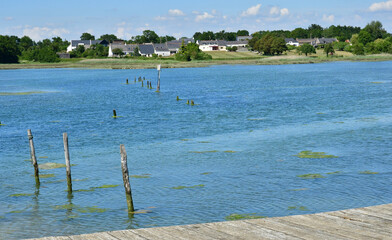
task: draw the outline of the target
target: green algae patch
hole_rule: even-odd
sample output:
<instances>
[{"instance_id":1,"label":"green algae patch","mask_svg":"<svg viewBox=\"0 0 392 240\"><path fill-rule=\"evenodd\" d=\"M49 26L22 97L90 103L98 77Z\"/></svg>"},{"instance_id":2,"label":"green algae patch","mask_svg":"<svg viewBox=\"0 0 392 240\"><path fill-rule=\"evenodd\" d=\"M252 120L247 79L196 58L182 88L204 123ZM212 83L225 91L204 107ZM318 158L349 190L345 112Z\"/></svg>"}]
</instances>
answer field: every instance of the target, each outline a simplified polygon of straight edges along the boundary
<instances>
[{"instance_id":1,"label":"green algae patch","mask_svg":"<svg viewBox=\"0 0 392 240\"><path fill-rule=\"evenodd\" d=\"M334 172L333 172L325 173L329 175L339 174L342 172L340 171L336 171Z\"/></svg>"},{"instance_id":2,"label":"green algae patch","mask_svg":"<svg viewBox=\"0 0 392 240\"><path fill-rule=\"evenodd\" d=\"M381 84L386 82L380 82L374 81L376 82L370 82L373 84Z\"/></svg>"},{"instance_id":3,"label":"green algae patch","mask_svg":"<svg viewBox=\"0 0 392 240\"><path fill-rule=\"evenodd\" d=\"M23 213L25 211L21 210L17 210L13 211L8 212L10 213Z\"/></svg>"},{"instance_id":4,"label":"green algae patch","mask_svg":"<svg viewBox=\"0 0 392 240\"><path fill-rule=\"evenodd\" d=\"M309 211L309 209L307 207L303 206L290 206L289 205L288 210L296 210L305 211Z\"/></svg>"},{"instance_id":5,"label":"green algae patch","mask_svg":"<svg viewBox=\"0 0 392 240\"><path fill-rule=\"evenodd\" d=\"M72 179L73 183L74 182L87 181L88 179L89 178L86 178L82 179Z\"/></svg>"},{"instance_id":6,"label":"green algae patch","mask_svg":"<svg viewBox=\"0 0 392 240\"><path fill-rule=\"evenodd\" d=\"M200 141L197 143L204 143L202 144L211 143L210 141L209 141Z\"/></svg>"},{"instance_id":7,"label":"green algae patch","mask_svg":"<svg viewBox=\"0 0 392 240\"><path fill-rule=\"evenodd\" d=\"M75 190L72 192L90 192L95 191L95 188L91 188L89 189L83 189Z\"/></svg>"},{"instance_id":8,"label":"green algae patch","mask_svg":"<svg viewBox=\"0 0 392 240\"><path fill-rule=\"evenodd\" d=\"M102 213L107 211L107 209L99 208L95 206L91 206L93 207L80 207L76 208L76 212L77 211L81 213Z\"/></svg>"},{"instance_id":9,"label":"green algae patch","mask_svg":"<svg viewBox=\"0 0 392 240\"><path fill-rule=\"evenodd\" d=\"M49 92L41 91L29 91L27 92L0 92L0 96L16 96L25 95L40 94L47 93Z\"/></svg>"},{"instance_id":10,"label":"green algae patch","mask_svg":"<svg viewBox=\"0 0 392 240\"><path fill-rule=\"evenodd\" d=\"M319 115L324 115L326 113L320 112L316 113Z\"/></svg>"},{"instance_id":11,"label":"green algae patch","mask_svg":"<svg viewBox=\"0 0 392 240\"><path fill-rule=\"evenodd\" d=\"M303 179L312 179L325 178L323 175L319 174L304 174L302 175L297 175L297 177L299 177Z\"/></svg>"},{"instance_id":12,"label":"green algae patch","mask_svg":"<svg viewBox=\"0 0 392 240\"><path fill-rule=\"evenodd\" d=\"M204 187L206 185L202 184L198 184L200 185L188 186L178 186L170 188L172 189L177 189L175 190L185 189L200 188Z\"/></svg>"},{"instance_id":13,"label":"green algae patch","mask_svg":"<svg viewBox=\"0 0 392 240\"><path fill-rule=\"evenodd\" d=\"M78 206L71 203L72 204L58 205L54 206L53 208L56 210L71 210L77 208Z\"/></svg>"},{"instance_id":14,"label":"green algae patch","mask_svg":"<svg viewBox=\"0 0 392 240\"><path fill-rule=\"evenodd\" d=\"M201 173L201 175L209 175L213 173L211 172L203 172L205 173Z\"/></svg>"},{"instance_id":15,"label":"green algae patch","mask_svg":"<svg viewBox=\"0 0 392 240\"><path fill-rule=\"evenodd\" d=\"M129 177L134 178L142 179L145 178L150 178L150 175L144 174L142 175L132 175Z\"/></svg>"},{"instance_id":16,"label":"green algae patch","mask_svg":"<svg viewBox=\"0 0 392 240\"><path fill-rule=\"evenodd\" d=\"M361 174L370 174L368 175L373 174L377 174L380 172L375 172L367 170L365 171L358 172Z\"/></svg>"},{"instance_id":17,"label":"green algae patch","mask_svg":"<svg viewBox=\"0 0 392 240\"><path fill-rule=\"evenodd\" d=\"M180 140L185 142L186 141L191 141L193 139L182 139Z\"/></svg>"},{"instance_id":18,"label":"green algae patch","mask_svg":"<svg viewBox=\"0 0 392 240\"><path fill-rule=\"evenodd\" d=\"M262 121L266 119L262 118L249 118L246 120L251 121Z\"/></svg>"},{"instance_id":19,"label":"green algae patch","mask_svg":"<svg viewBox=\"0 0 392 240\"><path fill-rule=\"evenodd\" d=\"M236 151L229 150L227 150L223 152L227 153L236 153Z\"/></svg>"},{"instance_id":20,"label":"green algae patch","mask_svg":"<svg viewBox=\"0 0 392 240\"><path fill-rule=\"evenodd\" d=\"M47 159L49 157L47 156L41 156L38 158L43 159Z\"/></svg>"},{"instance_id":21,"label":"green algae patch","mask_svg":"<svg viewBox=\"0 0 392 240\"><path fill-rule=\"evenodd\" d=\"M120 185L101 185L103 186L95 187L96 188L113 188L118 186Z\"/></svg>"},{"instance_id":22,"label":"green algae patch","mask_svg":"<svg viewBox=\"0 0 392 240\"><path fill-rule=\"evenodd\" d=\"M20 197L27 196L31 196L34 194L30 193L20 193L18 194L12 194L8 196L11 197Z\"/></svg>"},{"instance_id":23,"label":"green algae patch","mask_svg":"<svg viewBox=\"0 0 392 240\"><path fill-rule=\"evenodd\" d=\"M257 214L254 213L250 213L252 214L232 214L228 216L225 217L225 220L228 221L242 220L247 219L257 219L266 218L266 216L255 215Z\"/></svg>"},{"instance_id":24,"label":"green algae patch","mask_svg":"<svg viewBox=\"0 0 392 240\"><path fill-rule=\"evenodd\" d=\"M65 164L55 163L45 163L43 164L39 164L39 168L42 169L46 170L53 169L61 168L65 168L66 166Z\"/></svg>"},{"instance_id":25,"label":"green algae patch","mask_svg":"<svg viewBox=\"0 0 392 240\"><path fill-rule=\"evenodd\" d=\"M216 153L219 151L215 150L210 150L208 151L191 151L188 153L197 153L201 154L208 153Z\"/></svg>"},{"instance_id":26,"label":"green algae patch","mask_svg":"<svg viewBox=\"0 0 392 240\"><path fill-rule=\"evenodd\" d=\"M308 188L301 188L297 189L291 189L291 191L305 191L310 189Z\"/></svg>"},{"instance_id":27,"label":"green algae patch","mask_svg":"<svg viewBox=\"0 0 392 240\"><path fill-rule=\"evenodd\" d=\"M315 159L330 158L339 158L336 156L332 155L328 155L324 152L314 152L310 151L306 150L308 151L302 151L296 155L293 155L301 158L311 158Z\"/></svg>"},{"instance_id":28,"label":"green algae patch","mask_svg":"<svg viewBox=\"0 0 392 240\"><path fill-rule=\"evenodd\" d=\"M55 174L39 174L39 178L50 178L55 177Z\"/></svg>"},{"instance_id":29,"label":"green algae patch","mask_svg":"<svg viewBox=\"0 0 392 240\"><path fill-rule=\"evenodd\" d=\"M143 210L138 210L133 212L129 212L129 213L134 214L145 214L153 212L152 210L142 209Z\"/></svg>"}]
</instances>

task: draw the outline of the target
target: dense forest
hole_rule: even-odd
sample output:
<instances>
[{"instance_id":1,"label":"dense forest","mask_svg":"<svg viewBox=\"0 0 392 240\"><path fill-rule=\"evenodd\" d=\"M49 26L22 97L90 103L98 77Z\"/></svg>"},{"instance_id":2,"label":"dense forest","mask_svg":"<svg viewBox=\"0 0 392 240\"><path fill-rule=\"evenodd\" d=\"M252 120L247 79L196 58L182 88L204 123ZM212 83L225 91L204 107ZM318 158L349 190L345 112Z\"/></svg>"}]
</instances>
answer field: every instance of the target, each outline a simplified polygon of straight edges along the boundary
<instances>
[{"instance_id":1,"label":"dense forest","mask_svg":"<svg viewBox=\"0 0 392 240\"><path fill-rule=\"evenodd\" d=\"M263 31L259 31L252 34L252 38L249 42L249 48L263 54L269 55L280 54L287 50L291 50L295 47L285 45L284 38L337 38L338 42L335 42L332 47L336 50L351 52L356 55L386 53L392 53L392 37L383 27L382 23L378 21L372 21L362 29L358 27L334 25L324 28L316 24L312 24L307 28L297 28L291 31L285 30ZM66 40L56 37L36 42L27 36L20 37L14 36L4 36L0 35L0 63L15 63L23 61L50 62L54 62L61 61L56 53L65 52L70 43ZM251 35L247 30L239 30L236 32L226 32L223 30L218 32L206 31L208 32L196 32L193 36L194 40L219 40L234 41L239 36L246 36ZM107 57L108 53L108 48L98 44L86 49L82 45L70 53L71 57L78 58L96 58ZM160 36L151 30L145 30L142 35L138 35L124 41L127 43L163 43L176 39L172 36ZM182 58L204 58L203 54L190 47L188 50L182 49ZM109 43L120 39L113 34L104 34L97 39L101 40L106 39ZM311 54L314 50L307 46L302 46L297 49L299 53ZM95 36L89 33L83 33L80 38L82 40L96 40Z\"/></svg>"}]
</instances>

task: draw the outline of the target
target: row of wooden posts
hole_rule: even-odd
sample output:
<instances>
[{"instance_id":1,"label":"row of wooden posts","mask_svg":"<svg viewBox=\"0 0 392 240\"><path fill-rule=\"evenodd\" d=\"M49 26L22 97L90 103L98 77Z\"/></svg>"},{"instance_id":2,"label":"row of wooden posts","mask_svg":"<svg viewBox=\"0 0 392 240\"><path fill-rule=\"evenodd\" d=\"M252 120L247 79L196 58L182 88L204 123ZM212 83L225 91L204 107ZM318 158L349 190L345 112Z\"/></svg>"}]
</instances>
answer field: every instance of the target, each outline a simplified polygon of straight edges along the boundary
<instances>
[{"instance_id":1,"label":"row of wooden posts","mask_svg":"<svg viewBox=\"0 0 392 240\"><path fill-rule=\"evenodd\" d=\"M120 147L121 160L121 164L123 180L125 191L128 210L131 213L135 211L134 208L132 196L131 188L129 180L129 174L127 162L127 154L125 148L123 144L121 144ZM72 184L71 169L69 149L68 142L68 137L67 133L63 133L63 138L66 170L67 184L68 190L68 194L72 194ZM28 129L28 136L30 148L30 153L32 162L34 169L34 173L37 189L40 185L39 173L39 169L35 153L35 150L32 133L30 129Z\"/></svg>"}]
</instances>

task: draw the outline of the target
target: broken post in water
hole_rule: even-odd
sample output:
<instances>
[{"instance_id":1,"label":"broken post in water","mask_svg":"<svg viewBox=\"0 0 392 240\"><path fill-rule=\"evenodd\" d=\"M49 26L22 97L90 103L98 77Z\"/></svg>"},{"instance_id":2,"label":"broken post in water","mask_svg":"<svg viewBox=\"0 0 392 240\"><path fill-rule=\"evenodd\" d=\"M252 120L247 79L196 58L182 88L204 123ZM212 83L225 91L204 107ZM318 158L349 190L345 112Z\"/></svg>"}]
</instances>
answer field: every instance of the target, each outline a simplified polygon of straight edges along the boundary
<instances>
[{"instance_id":1,"label":"broken post in water","mask_svg":"<svg viewBox=\"0 0 392 240\"><path fill-rule=\"evenodd\" d=\"M128 79L127 77L126 82L126 84L129 84Z\"/></svg>"},{"instance_id":2,"label":"broken post in water","mask_svg":"<svg viewBox=\"0 0 392 240\"><path fill-rule=\"evenodd\" d=\"M159 92L160 90L160 77L161 65L157 65L158 75L157 90L155 91Z\"/></svg>"},{"instance_id":3,"label":"broken post in water","mask_svg":"<svg viewBox=\"0 0 392 240\"><path fill-rule=\"evenodd\" d=\"M30 153L32 162L34 169L34 174L37 187L38 186L40 185L39 177L39 173L38 166L35 154L35 150L33 140L33 136L30 129L28 129L28 134L30 149Z\"/></svg>"},{"instance_id":4,"label":"broken post in water","mask_svg":"<svg viewBox=\"0 0 392 240\"><path fill-rule=\"evenodd\" d=\"M134 212L133 200L132 198L131 187L129 181L129 175L127 163L127 154L125 148L123 144L120 145L121 160L121 164L123 179L125 191L127 202L128 208L128 212Z\"/></svg>"},{"instance_id":5,"label":"broken post in water","mask_svg":"<svg viewBox=\"0 0 392 240\"><path fill-rule=\"evenodd\" d=\"M68 138L67 133L63 133L64 150L66 166L66 173L67 179L68 193L72 193L72 187L71 170L70 159L68 143Z\"/></svg>"},{"instance_id":6,"label":"broken post in water","mask_svg":"<svg viewBox=\"0 0 392 240\"><path fill-rule=\"evenodd\" d=\"M115 108L113 111L113 118L116 118L117 116Z\"/></svg>"}]
</instances>

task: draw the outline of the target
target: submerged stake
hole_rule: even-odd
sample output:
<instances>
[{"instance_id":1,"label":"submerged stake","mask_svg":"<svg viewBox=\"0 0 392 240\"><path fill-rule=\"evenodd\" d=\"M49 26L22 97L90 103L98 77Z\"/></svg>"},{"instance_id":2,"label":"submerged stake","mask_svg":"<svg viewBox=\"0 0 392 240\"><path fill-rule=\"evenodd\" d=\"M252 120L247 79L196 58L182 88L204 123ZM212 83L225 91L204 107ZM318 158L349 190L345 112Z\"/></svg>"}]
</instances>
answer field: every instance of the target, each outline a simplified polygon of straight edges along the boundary
<instances>
[{"instance_id":1,"label":"submerged stake","mask_svg":"<svg viewBox=\"0 0 392 240\"><path fill-rule=\"evenodd\" d=\"M131 187L129 181L129 175L127 163L127 154L125 148L123 144L121 144L120 147L121 160L121 164L123 179L126 197L128 208L128 212L134 212L133 200L132 198Z\"/></svg>"},{"instance_id":2,"label":"submerged stake","mask_svg":"<svg viewBox=\"0 0 392 240\"><path fill-rule=\"evenodd\" d=\"M126 84L129 84L128 79L127 77L126 82Z\"/></svg>"},{"instance_id":3,"label":"submerged stake","mask_svg":"<svg viewBox=\"0 0 392 240\"><path fill-rule=\"evenodd\" d=\"M33 136L30 129L28 129L28 134L30 149L30 153L34 169L34 174L37 187L38 186L40 185L39 177L39 173L38 166L35 154L35 150L33 140Z\"/></svg>"},{"instance_id":4,"label":"submerged stake","mask_svg":"<svg viewBox=\"0 0 392 240\"><path fill-rule=\"evenodd\" d=\"M68 138L67 133L63 133L64 152L65 156L66 168L67 184L68 188L68 193L72 193L72 187L71 170L70 159L68 143Z\"/></svg>"},{"instance_id":5,"label":"submerged stake","mask_svg":"<svg viewBox=\"0 0 392 240\"><path fill-rule=\"evenodd\" d=\"M116 118L117 117L116 110L113 110L113 117Z\"/></svg>"}]
</instances>

